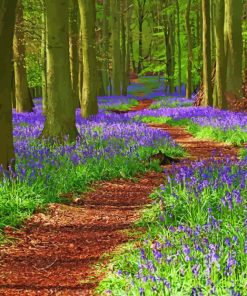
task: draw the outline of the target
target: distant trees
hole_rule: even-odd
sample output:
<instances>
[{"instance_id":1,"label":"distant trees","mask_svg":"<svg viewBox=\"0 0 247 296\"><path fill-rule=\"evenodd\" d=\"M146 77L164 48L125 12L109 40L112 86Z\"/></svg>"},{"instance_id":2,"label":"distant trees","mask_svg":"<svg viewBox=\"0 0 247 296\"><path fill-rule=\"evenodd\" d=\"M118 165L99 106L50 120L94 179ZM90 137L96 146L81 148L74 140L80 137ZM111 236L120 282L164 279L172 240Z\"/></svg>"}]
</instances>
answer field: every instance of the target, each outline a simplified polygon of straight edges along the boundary
<instances>
[{"instance_id":1,"label":"distant trees","mask_svg":"<svg viewBox=\"0 0 247 296\"><path fill-rule=\"evenodd\" d=\"M13 50L12 52L15 18L16 7L17 1L15 0L10 1L8 0L0 0L0 144L0 166L6 171L13 162L14 158L13 136L12 133L12 111L11 92L12 84L11 86L12 76L12 58ZM1 176L1 170L0 173Z\"/></svg>"}]
</instances>

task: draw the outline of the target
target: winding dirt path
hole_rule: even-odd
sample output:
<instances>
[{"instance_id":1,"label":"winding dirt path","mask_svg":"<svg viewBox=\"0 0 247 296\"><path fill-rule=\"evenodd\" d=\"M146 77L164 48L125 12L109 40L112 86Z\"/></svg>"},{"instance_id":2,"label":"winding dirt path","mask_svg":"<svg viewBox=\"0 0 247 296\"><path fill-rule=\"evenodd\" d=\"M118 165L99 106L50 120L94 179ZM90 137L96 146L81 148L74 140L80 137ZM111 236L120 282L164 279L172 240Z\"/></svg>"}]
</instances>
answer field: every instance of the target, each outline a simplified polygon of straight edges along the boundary
<instances>
[{"instance_id":1,"label":"winding dirt path","mask_svg":"<svg viewBox=\"0 0 247 296\"><path fill-rule=\"evenodd\" d=\"M103 275L96 272L94 265L100 262L106 263L105 259L101 259L103 254L111 252L121 244L134 239L127 235L126 231L139 230L132 224L138 219L141 209L150 203L149 194L158 186L163 183L164 177L163 173L150 172L138 178L138 183L127 180L117 180L95 183L91 191L67 205L55 204L50 205L45 213L39 213L32 216L19 231L15 231L10 228L5 229L6 235L17 240L13 245L0 247L0 295L13 296L22 295L34 296L38 295L47 296L54 295L58 296L93 295L93 291ZM213 150L220 151L225 155L235 156L237 152L236 148L213 142L196 140L182 128L175 128L164 125L148 125L153 128L161 128L167 131L175 140L186 148L193 158L208 157ZM151 105L152 100L145 100L140 102L139 106L132 108L131 111L143 109Z\"/></svg>"},{"instance_id":2,"label":"winding dirt path","mask_svg":"<svg viewBox=\"0 0 247 296\"><path fill-rule=\"evenodd\" d=\"M216 157L237 157L239 150L240 149L230 144L217 142L208 140L196 139L191 134L187 132L186 128L180 127L173 127L166 124L148 124L149 127L161 129L165 131L170 134L173 139L179 144L184 147L189 154L188 159L201 159L210 158L212 155Z\"/></svg>"}]
</instances>

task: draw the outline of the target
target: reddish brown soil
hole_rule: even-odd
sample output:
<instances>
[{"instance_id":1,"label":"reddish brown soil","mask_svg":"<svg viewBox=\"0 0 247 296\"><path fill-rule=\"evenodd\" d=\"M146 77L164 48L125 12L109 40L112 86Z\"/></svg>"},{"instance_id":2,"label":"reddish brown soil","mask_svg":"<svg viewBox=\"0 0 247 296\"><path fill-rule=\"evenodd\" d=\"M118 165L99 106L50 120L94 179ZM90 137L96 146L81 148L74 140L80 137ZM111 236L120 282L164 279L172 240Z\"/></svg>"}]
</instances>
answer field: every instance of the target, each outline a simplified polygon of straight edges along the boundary
<instances>
[{"instance_id":1,"label":"reddish brown soil","mask_svg":"<svg viewBox=\"0 0 247 296\"><path fill-rule=\"evenodd\" d=\"M123 233L123 229L133 231L133 223L139 218L139 211L150 201L148 197L154 188L162 183L163 177L161 173L148 173L139 179L138 183L125 180L118 180L95 184L93 191L84 195L75 203L68 205L52 204L46 214L35 214L20 231L14 232L8 229L8 234L18 239L18 242L8 247L4 246L0 251L1 260L0 271L0 295L7 295L11 296L22 295L61 295L65 296L82 295L91 295L100 278L93 267L104 253L113 251L117 246L129 240L128 235Z\"/></svg>"},{"instance_id":2,"label":"reddish brown soil","mask_svg":"<svg viewBox=\"0 0 247 296\"><path fill-rule=\"evenodd\" d=\"M110 109L108 110L114 113L121 114L127 113L131 111L132 112L134 112L142 110L149 108L151 104L152 104L154 100L150 99L142 99L144 100L139 100L138 103L140 103L136 106L131 107L129 110L118 110ZM143 93L140 93L140 95L143 95Z\"/></svg>"},{"instance_id":3,"label":"reddish brown soil","mask_svg":"<svg viewBox=\"0 0 247 296\"><path fill-rule=\"evenodd\" d=\"M189 159L197 159L208 158L213 155L217 157L237 157L239 149L229 144L216 142L208 140L202 140L194 138L193 136L186 131L186 128L180 127L172 127L166 124L148 124L149 127L162 129L169 133L174 140L179 144L184 147L189 154L190 154Z\"/></svg>"},{"instance_id":4,"label":"reddish brown soil","mask_svg":"<svg viewBox=\"0 0 247 296\"><path fill-rule=\"evenodd\" d=\"M137 229L133 224L139 217L141 209L150 203L149 194L158 186L163 183L164 177L163 173L148 173L138 178L138 183L127 180L115 180L107 182L99 182L93 185L93 190L88 193L73 199L73 194L66 195L72 202L68 205L54 204L50 205L46 212L33 215L20 230L14 231L10 228L5 229L6 235L17 240L12 245L0 247L0 296L9 296L26 295L31 296L41 295L45 296L56 295L61 296L92 295L103 274L97 273L94 265L101 262L106 264L106 259L102 259L103 254L112 252L120 245L132 239L125 231L132 232ZM225 145L209 142L195 140L181 128L173 128L165 126L149 125L153 127L165 129L178 142L186 147L193 157L207 157L213 149L217 149L225 154L235 155L237 151L234 147L229 147ZM151 100L142 101L136 109L140 110L151 104Z\"/></svg>"}]
</instances>

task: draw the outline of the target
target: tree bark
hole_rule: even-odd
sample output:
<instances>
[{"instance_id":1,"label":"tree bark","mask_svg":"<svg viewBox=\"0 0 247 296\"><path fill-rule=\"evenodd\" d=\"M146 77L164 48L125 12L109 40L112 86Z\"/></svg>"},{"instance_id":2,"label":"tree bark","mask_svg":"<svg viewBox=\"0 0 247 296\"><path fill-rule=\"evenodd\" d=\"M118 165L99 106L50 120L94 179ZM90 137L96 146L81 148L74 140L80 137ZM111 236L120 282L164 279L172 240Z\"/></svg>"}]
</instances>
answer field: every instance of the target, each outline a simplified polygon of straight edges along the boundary
<instances>
[{"instance_id":1,"label":"tree bark","mask_svg":"<svg viewBox=\"0 0 247 296\"><path fill-rule=\"evenodd\" d=\"M178 0L176 0L176 4L177 20L177 43L178 65L178 92L180 96L181 94L181 89L182 85L181 78L181 50L180 33L180 11L179 4Z\"/></svg>"},{"instance_id":2,"label":"tree bark","mask_svg":"<svg viewBox=\"0 0 247 296\"><path fill-rule=\"evenodd\" d=\"M78 1L76 0L72 0L70 10L70 32L69 36L70 44L70 64L71 78L72 84L73 100L75 108L75 109L80 107L79 90L80 85L79 84L79 50L80 32L78 6Z\"/></svg>"},{"instance_id":3,"label":"tree bark","mask_svg":"<svg viewBox=\"0 0 247 296\"><path fill-rule=\"evenodd\" d=\"M112 69L113 91L113 95L121 95L121 62L120 41L120 19L119 15L120 9L120 0L110 0L111 16L111 28L112 32L111 36L112 46Z\"/></svg>"},{"instance_id":4,"label":"tree bark","mask_svg":"<svg viewBox=\"0 0 247 296\"><path fill-rule=\"evenodd\" d=\"M97 68L96 55L95 32L95 23L96 17L95 4L95 0L79 0L79 5L81 21L82 43L83 67L83 87L82 91L81 112L83 117L86 118L90 116L98 113L98 106L96 94L97 90L95 83L97 83Z\"/></svg>"},{"instance_id":5,"label":"tree bark","mask_svg":"<svg viewBox=\"0 0 247 296\"><path fill-rule=\"evenodd\" d=\"M242 25L241 18L243 5L242 4L242 0L225 0L225 7L226 11L225 24L226 31L225 32L225 41L227 65L226 91L228 97L231 98L237 98L237 99L242 97L242 62L243 50L242 29Z\"/></svg>"},{"instance_id":6,"label":"tree bark","mask_svg":"<svg viewBox=\"0 0 247 296\"><path fill-rule=\"evenodd\" d=\"M145 12L146 0L139 0L137 1L138 5L138 21L139 37L138 41L139 45L139 50L138 67L138 73L140 73L142 71L143 67L143 25L145 14Z\"/></svg>"},{"instance_id":7,"label":"tree bark","mask_svg":"<svg viewBox=\"0 0 247 296\"><path fill-rule=\"evenodd\" d=\"M14 161L13 129L12 122L12 110L11 93L12 89L11 85L12 73L12 57L13 39L15 19L16 6L17 2L16 0L8 1L10 0L0 0L0 76L0 128L0 162L1 170L7 170L13 165ZM0 176L2 173L0 171Z\"/></svg>"},{"instance_id":8,"label":"tree bark","mask_svg":"<svg viewBox=\"0 0 247 296\"><path fill-rule=\"evenodd\" d=\"M121 59L122 61L122 95L126 96L127 94L127 89L128 85L126 81L126 53L127 55L126 48L126 5L126 0L123 0L121 4L121 33L122 55Z\"/></svg>"},{"instance_id":9,"label":"tree bark","mask_svg":"<svg viewBox=\"0 0 247 296\"><path fill-rule=\"evenodd\" d=\"M47 78L48 94L47 108L45 125L42 134L43 137L48 138L54 138L61 141L67 138L71 141L75 140L78 134L75 124L75 112L74 105L71 99L72 97L72 90L70 73L69 50L69 4L67 0L54 0L50 1L47 1L47 18L48 40L48 57L47 70L48 74Z\"/></svg>"},{"instance_id":10,"label":"tree bark","mask_svg":"<svg viewBox=\"0 0 247 296\"><path fill-rule=\"evenodd\" d=\"M42 71L42 109L43 115L46 115L47 107L47 95L48 97L47 88L47 26L46 17L47 9L46 0L44 0L44 8L42 14L42 22L43 26L42 31L41 50Z\"/></svg>"},{"instance_id":11,"label":"tree bark","mask_svg":"<svg viewBox=\"0 0 247 296\"><path fill-rule=\"evenodd\" d=\"M193 58L192 43L191 28L190 19L191 1L192 0L188 0L187 3L186 14L185 16L186 30L188 41L188 55L187 74L186 93L186 98L191 98L192 92L192 62Z\"/></svg>"},{"instance_id":12,"label":"tree bark","mask_svg":"<svg viewBox=\"0 0 247 296\"><path fill-rule=\"evenodd\" d=\"M104 16L103 21L103 81L105 94L108 95L109 91L108 93L109 79L110 79L109 74L109 46L110 42L109 38L110 34L109 29L110 7L110 0L103 0L103 12Z\"/></svg>"},{"instance_id":13,"label":"tree bark","mask_svg":"<svg viewBox=\"0 0 247 296\"><path fill-rule=\"evenodd\" d=\"M210 1L208 0L202 0L202 6L203 28L203 81L204 95L203 104L206 106L213 106L212 93L211 70L211 44L210 40L211 36L210 31Z\"/></svg>"},{"instance_id":14,"label":"tree bark","mask_svg":"<svg viewBox=\"0 0 247 296\"><path fill-rule=\"evenodd\" d=\"M22 0L18 0L16 12L16 22L15 27L13 44L14 60L14 67L15 87L16 109L17 112L31 112L33 107L32 99L29 90L28 86L26 69L25 62L25 42L24 38L23 17L23 9Z\"/></svg>"},{"instance_id":15,"label":"tree bark","mask_svg":"<svg viewBox=\"0 0 247 296\"><path fill-rule=\"evenodd\" d=\"M225 58L224 39L224 23L225 5L225 1L223 0L215 0L215 31L216 53L216 76L215 80L214 103L214 107L217 107L221 109L225 109L227 106L227 104L225 96L226 78L226 62Z\"/></svg>"}]
</instances>

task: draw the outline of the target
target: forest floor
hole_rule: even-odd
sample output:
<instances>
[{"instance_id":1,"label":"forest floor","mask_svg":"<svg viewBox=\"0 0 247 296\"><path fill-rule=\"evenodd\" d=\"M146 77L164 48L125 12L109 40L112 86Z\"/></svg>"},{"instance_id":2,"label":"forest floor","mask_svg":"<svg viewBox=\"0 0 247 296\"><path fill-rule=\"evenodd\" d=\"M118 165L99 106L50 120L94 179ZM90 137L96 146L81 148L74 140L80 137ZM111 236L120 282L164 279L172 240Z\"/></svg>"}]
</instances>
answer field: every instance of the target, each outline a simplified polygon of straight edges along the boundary
<instances>
[{"instance_id":1,"label":"forest floor","mask_svg":"<svg viewBox=\"0 0 247 296\"><path fill-rule=\"evenodd\" d=\"M95 288L104 275L99 270L96 265L107 263L109 256L102 256L113 252L122 244L136 239L142 230L134 225L140 216L140 211L151 202L149 195L157 187L164 182L164 173L150 172L138 177L136 182L123 179L95 183L90 192L80 195L66 194L72 200L68 205L56 204L51 204L45 212L34 214L19 231L11 228L4 229L6 234L13 243L2 246L0 250L0 295L16 296L21 295L66 295L70 296L77 295L92 295ZM195 139L184 129L179 127L172 127L167 125L149 124L150 127L163 129L170 134L173 139L187 150L190 160L208 158L214 153L220 157L237 156L238 149L230 145L214 142ZM132 111L146 108L151 104L152 100L141 101L138 107L133 107Z\"/></svg>"}]
</instances>

